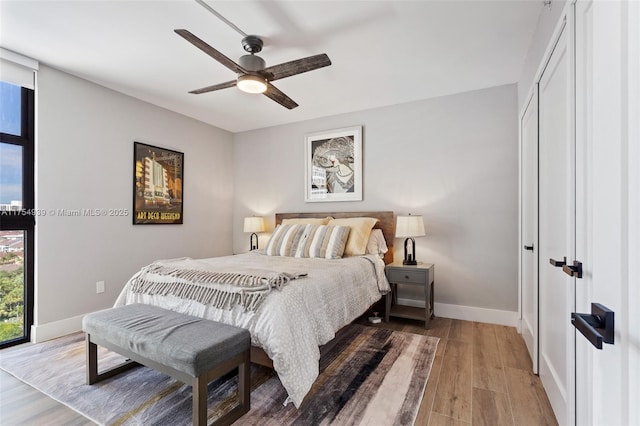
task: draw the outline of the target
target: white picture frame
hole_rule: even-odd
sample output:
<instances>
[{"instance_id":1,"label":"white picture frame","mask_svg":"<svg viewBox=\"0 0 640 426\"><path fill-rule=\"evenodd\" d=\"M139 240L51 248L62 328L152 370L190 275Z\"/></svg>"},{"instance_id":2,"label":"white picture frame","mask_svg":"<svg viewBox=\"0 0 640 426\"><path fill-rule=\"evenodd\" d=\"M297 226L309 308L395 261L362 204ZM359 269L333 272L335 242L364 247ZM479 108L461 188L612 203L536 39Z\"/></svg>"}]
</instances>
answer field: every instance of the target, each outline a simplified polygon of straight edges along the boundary
<instances>
[{"instance_id":1,"label":"white picture frame","mask_svg":"<svg viewBox=\"0 0 640 426\"><path fill-rule=\"evenodd\" d=\"M361 201L363 181L362 168L362 126L350 127L305 134L305 202L324 202Z\"/></svg>"}]
</instances>

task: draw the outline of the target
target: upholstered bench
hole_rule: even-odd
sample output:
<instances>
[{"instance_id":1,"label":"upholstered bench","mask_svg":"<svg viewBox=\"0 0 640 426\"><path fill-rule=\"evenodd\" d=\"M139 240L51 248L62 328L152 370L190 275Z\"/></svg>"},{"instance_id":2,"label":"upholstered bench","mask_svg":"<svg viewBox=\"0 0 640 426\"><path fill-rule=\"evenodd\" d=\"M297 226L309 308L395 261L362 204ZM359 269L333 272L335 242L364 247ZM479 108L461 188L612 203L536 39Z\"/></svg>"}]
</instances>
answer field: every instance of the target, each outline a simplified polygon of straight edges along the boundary
<instances>
[{"instance_id":1,"label":"upholstered bench","mask_svg":"<svg viewBox=\"0 0 640 426\"><path fill-rule=\"evenodd\" d=\"M144 304L133 304L100 311L86 315L83 320L83 330L86 334L87 383L92 384L120 373L140 364L150 367L192 386L193 425L207 425L207 383L238 367L238 389L239 405L214 423L227 425L233 423L250 409L250 333L244 329L199 318ZM98 374L97 344L129 358L126 362Z\"/></svg>"}]
</instances>

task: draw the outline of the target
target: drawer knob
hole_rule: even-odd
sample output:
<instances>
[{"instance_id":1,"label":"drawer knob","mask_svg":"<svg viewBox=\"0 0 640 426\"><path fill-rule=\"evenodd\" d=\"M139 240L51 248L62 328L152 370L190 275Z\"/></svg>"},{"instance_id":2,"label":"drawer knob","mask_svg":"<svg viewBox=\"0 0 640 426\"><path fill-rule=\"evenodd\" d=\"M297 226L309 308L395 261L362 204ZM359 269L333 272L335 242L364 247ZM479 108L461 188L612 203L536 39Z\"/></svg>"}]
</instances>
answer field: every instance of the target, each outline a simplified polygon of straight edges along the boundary
<instances>
[{"instance_id":1,"label":"drawer knob","mask_svg":"<svg viewBox=\"0 0 640 426\"><path fill-rule=\"evenodd\" d=\"M409 276L407 275L404 276L405 279L409 279Z\"/></svg>"}]
</instances>

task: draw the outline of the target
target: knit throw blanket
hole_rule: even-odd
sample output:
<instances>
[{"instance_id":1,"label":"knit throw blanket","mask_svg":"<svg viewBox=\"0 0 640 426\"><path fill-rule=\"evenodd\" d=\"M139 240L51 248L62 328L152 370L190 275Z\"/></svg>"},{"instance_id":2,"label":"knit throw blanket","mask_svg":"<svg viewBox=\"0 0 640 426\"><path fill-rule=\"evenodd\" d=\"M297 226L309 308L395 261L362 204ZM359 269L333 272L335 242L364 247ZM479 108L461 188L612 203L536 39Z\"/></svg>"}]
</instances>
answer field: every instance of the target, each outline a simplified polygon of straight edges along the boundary
<instances>
[{"instance_id":1,"label":"knit throw blanket","mask_svg":"<svg viewBox=\"0 0 640 426\"><path fill-rule=\"evenodd\" d=\"M255 311L273 288L279 290L291 280L307 276L306 272L293 274L282 272L254 270L246 272L217 272L201 270L180 268L154 263L142 269L132 283L131 290L134 293L165 296L170 295L185 299L193 300L205 305L212 306L216 308L230 310L236 305L240 306L246 311Z\"/></svg>"}]
</instances>

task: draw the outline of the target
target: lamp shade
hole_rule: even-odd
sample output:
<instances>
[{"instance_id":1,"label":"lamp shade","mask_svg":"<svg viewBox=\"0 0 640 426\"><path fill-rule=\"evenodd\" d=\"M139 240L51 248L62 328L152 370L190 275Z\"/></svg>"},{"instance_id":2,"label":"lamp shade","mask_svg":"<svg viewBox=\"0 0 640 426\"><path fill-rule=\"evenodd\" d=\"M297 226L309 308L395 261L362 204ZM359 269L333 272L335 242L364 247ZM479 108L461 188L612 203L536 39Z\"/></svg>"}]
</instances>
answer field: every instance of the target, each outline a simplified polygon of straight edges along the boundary
<instances>
[{"instance_id":1,"label":"lamp shade","mask_svg":"<svg viewBox=\"0 0 640 426\"><path fill-rule=\"evenodd\" d=\"M244 217L244 233L250 233L265 232L265 222L263 217L252 217Z\"/></svg>"},{"instance_id":2,"label":"lamp shade","mask_svg":"<svg viewBox=\"0 0 640 426\"><path fill-rule=\"evenodd\" d=\"M398 238L407 238L425 236L425 231L423 217L420 215L408 215L406 216L398 216L396 224L396 232L395 236Z\"/></svg>"}]
</instances>

